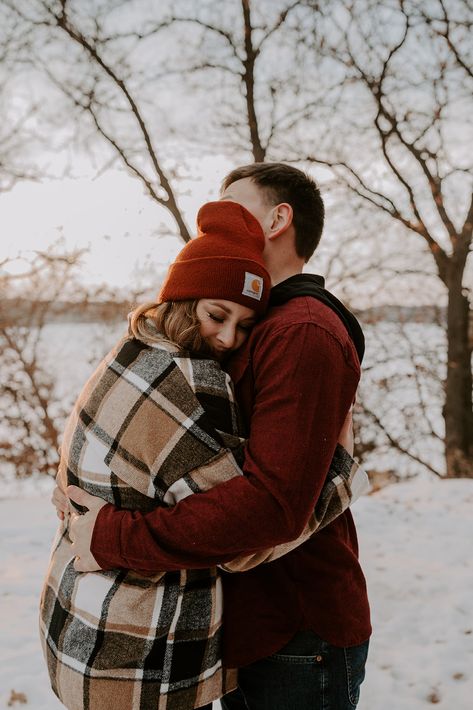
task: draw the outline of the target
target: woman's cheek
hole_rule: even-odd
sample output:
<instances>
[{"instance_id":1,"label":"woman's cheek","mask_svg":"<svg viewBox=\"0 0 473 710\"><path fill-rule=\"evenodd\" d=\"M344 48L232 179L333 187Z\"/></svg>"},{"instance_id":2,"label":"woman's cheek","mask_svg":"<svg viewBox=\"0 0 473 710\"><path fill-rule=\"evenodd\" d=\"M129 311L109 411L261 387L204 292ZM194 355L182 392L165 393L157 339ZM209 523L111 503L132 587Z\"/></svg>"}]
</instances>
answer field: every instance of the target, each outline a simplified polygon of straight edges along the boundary
<instances>
[{"instance_id":1,"label":"woman's cheek","mask_svg":"<svg viewBox=\"0 0 473 710\"><path fill-rule=\"evenodd\" d=\"M245 342L248 337L249 333L244 331L243 331L239 333L237 337L237 343L236 348L238 348Z\"/></svg>"}]
</instances>

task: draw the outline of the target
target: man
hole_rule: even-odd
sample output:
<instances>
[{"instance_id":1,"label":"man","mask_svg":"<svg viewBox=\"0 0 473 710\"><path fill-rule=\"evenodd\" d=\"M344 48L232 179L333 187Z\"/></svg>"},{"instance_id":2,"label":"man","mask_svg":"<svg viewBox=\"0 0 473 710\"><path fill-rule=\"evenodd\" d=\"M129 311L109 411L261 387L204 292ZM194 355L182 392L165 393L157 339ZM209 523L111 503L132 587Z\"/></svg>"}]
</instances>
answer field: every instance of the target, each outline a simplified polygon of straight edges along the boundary
<instances>
[{"instance_id":1,"label":"man","mask_svg":"<svg viewBox=\"0 0 473 710\"><path fill-rule=\"evenodd\" d=\"M314 508L347 413L355 397L363 348L362 334L353 316L324 288L322 278L300 273L319 242L325 214L317 185L300 170L281 164L254 164L232 171L223 182L222 199L236 201L252 212L262 226L266 241L264 257L273 285L270 310L228 365L249 431L244 474L203 494L185 499L173 507L144 514L118 510L78 489L68 489L72 500L90 509L73 523L77 570L120 567L150 571L205 567L227 561L237 556L297 538ZM245 573L224 575L224 656L227 666L239 668L239 689L221 700L225 710L280 710L318 708L341 710L356 707L366 659L370 625L365 581L359 564L356 533L351 513L347 511L302 546L278 560Z\"/></svg>"}]
</instances>

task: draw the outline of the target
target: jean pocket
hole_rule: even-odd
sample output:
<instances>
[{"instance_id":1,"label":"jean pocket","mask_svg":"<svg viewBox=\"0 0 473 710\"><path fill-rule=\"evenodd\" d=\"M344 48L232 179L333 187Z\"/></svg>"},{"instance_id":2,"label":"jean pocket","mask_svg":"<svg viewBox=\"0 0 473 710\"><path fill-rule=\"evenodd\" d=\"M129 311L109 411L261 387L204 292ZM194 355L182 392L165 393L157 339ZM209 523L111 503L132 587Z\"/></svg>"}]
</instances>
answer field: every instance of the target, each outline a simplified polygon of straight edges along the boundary
<instances>
[{"instance_id":1,"label":"jean pocket","mask_svg":"<svg viewBox=\"0 0 473 710\"><path fill-rule=\"evenodd\" d=\"M284 654L276 653L269 656L268 660L270 661L283 663L287 664L304 665L319 665L323 658L319 655L296 655Z\"/></svg>"},{"instance_id":2,"label":"jean pocket","mask_svg":"<svg viewBox=\"0 0 473 710\"><path fill-rule=\"evenodd\" d=\"M311 631L302 631L295 634L293 638L280 649L269 657L269 659L277 662L304 665L320 665L323 659L324 652L327 648L328 644Z\"/></svg>"},{"instance_id":3,"label":"jean pocket","mask_svg":"<svg viewBox=\"0 0 473 710\"><path fill-rule=\"evenodd\" d=\"M365 668L368 652L369 641L358 646L348 647L344 649L345 660L348 688L348 696L350 702L355 708L359 700L360 692L360 688L365 676Z\"/></svg>"}]
</instances>

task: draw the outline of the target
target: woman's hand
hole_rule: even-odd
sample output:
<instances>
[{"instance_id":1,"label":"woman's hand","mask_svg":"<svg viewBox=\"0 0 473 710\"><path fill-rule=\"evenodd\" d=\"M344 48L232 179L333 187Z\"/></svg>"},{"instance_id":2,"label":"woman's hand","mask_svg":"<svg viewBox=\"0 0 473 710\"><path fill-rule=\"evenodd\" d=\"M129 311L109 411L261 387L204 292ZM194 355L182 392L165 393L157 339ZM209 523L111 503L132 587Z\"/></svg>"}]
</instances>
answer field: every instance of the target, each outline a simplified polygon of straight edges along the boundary
<instances>
[{"instance_id":1,"label":"woman's hand","mask_svg":"<svg viewBox=\"0 0 473 710\"><path fill-rule=\"evenodd\" d=\"M338 443L345 448L351 457L353 457L354 451L353 417L352 419L353 406L350 409L346 417L339 436Z\"/></svg>"},{"instance_id":2,"label":"woman's hand","mask_svg":"<svg viewBox=\"0 0 473 710\"><path fill-rule=\"evenodd\" d=\"M83 507L88 508L88 512L82 515L72 514L69 529L69 534L72 549L75 555L74 569L79 572L89 572L96 571L101 569L97 563L90 550L92 537L96 519L101 508L106 505L106 501L98 497L91 495L85 491L75 486L68 486L67 490L67 494L71 500Z\"/></svg>"},{"instance_id":3,"label":"woman's hand","mask_svg":"<svg viewBox=\"0 0 473 710\"><path fill-rule=\"evenodd\" d=\"M53 491L51 499L60 520L64 520L65 514L70 512L69 498L80 505L89 509L84 515L77 515L74 511L71 516L69 535L72 543L72 548L76 556L74 563L75 570L85 572L99 570L100 568L90 551L90 545L96 518L99 511L107 502L102 499L91 495L76 486L69 486L66 495L60 487L56 486Z\"/></svg>"},{"instance_id":4,"label":"woman's hand","mask_svg":"<svg viewBox=\"0 0 473 710\"><path fill-rule=\"evenodd\" d=\"M60 520L64 520L65 514L69 512L69 503L68 499L66 495L60 487L57 484L53 491L51 499L52 504L55 506L57 515Z\"/></svg>"}]
</instances>

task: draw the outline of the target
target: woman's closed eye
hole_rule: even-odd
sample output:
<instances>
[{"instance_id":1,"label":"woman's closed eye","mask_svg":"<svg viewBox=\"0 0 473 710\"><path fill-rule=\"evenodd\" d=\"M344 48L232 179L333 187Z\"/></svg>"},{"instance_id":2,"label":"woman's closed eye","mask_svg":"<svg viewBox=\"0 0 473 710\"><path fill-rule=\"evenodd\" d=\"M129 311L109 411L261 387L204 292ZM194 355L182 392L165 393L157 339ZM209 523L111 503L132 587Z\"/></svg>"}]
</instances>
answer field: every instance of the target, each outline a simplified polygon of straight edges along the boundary
<instances>
[{"instance_id":1,"label":"woman's closed eye","mask_svg":"<svg viewBox=\"0 0 473 710\"><path fill-rule=\"evenodd\" d=\"M213 321L219 324L223 324L227 318L227 314L221 314L209 311L205 312L209 318ZM248 321L244 321L236 323L236 327L240 330L246 333L252 329L255 324L255 320L250 320Z\"/></svg>"},{"instance_id":2,"label":"woman's closed eye","mask_svg":"<svg viewBox=\"0 0 473 710\"><path fill-rule=\"evenodd\" d=\"M210 319L214 320L215 322L222 323L224 322L224 318L210 312L207 312L207 316L208 315Z\"/></svg>"}]
</instances>

